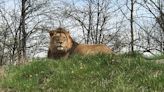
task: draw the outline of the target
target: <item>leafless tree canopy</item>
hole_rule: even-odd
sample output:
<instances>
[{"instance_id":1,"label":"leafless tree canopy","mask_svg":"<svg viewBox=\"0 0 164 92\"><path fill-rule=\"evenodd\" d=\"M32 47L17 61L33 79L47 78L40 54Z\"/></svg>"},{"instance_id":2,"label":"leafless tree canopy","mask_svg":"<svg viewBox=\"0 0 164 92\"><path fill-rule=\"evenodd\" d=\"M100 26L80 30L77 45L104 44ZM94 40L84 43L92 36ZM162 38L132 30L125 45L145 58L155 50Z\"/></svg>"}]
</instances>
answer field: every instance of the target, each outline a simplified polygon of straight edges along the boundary
<instances>
[{"instance_id":1,"label":"leafless tree canopy","mask_svg":"<svg viewBox=\"0 0 164 92\"><path fill-rule=\"evenodd\" d=\"M52 29L60 26L64 27L70 31L73 38L80 43L93 44L106 44L112 48L114 52L135 52L135 51L152 53L157 52L164 53L164 0L1 0L0 3L0 65L7 64L17 64L27 62L29 59L39 57L46 57L48 46L49 38L48 33L48 29Z\"/></svg>"}]
</instances>

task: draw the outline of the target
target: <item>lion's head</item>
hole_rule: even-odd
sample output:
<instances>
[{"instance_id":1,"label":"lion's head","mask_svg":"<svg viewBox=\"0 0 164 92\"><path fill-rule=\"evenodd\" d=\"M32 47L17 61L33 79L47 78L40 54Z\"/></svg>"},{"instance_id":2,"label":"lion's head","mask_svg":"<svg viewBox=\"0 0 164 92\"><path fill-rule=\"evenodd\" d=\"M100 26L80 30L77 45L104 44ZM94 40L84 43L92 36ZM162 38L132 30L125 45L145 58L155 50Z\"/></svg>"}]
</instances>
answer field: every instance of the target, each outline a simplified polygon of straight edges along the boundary
<instances>
[{"instance_id":1,"label":"lion's head","mask_svg":"<svg viewBox=\"0 0 164 92\"><path fill-rule=\"evenodd\" d=\"M63 28L58 28L55 30L53 30L49 32L50 38L50 49L54 51L61 52L67 52L72 46L73 42L71 41L73 41L70 35L70 33Z\"/></svg>"}]
</instances>

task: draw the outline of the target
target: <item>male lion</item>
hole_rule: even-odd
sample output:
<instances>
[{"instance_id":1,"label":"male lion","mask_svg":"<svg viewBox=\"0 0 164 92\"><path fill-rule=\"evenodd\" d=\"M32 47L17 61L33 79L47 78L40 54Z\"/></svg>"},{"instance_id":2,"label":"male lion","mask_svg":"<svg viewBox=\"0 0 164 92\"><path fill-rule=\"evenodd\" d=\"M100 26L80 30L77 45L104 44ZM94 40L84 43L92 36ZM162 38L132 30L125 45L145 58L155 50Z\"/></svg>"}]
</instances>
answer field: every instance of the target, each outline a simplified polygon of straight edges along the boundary
<instances>
[{"instance_id":1,"label":"male lion","mask_svg":"<svg viewBox=\"0 0 164 92\"><path fill-rule=\"evenodd\" d=\"M50 31L49 33L50 37L50 41L48 53L48 58L58 59L59 58L66 58L72 54L88 55L92 55L100 53L108 54L112 52L112 50L105 45L103 44L96 44L92 45L82 44L78 44L77 42L73 41L73 40L70 35L70 33L63 28L60 28L60 27L55 30Z\"/></svg>"}]
</instances>

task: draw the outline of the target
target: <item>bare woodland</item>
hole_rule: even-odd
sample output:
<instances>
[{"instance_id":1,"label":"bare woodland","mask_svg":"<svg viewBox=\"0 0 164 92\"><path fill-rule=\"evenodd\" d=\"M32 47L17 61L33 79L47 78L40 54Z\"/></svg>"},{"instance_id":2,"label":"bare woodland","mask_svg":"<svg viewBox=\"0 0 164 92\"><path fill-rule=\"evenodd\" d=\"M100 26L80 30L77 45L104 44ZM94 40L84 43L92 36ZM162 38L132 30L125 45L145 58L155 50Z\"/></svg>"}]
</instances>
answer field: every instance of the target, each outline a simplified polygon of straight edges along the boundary
<instances>
[{"instance_id":1,"label":"bare woodland","mask_svg":"<svg viewBox=\"0 0 164 92\"><path fill-rule=\"evenodd\" d=\"M160 53L164 53L164 0L0 0L0 65L11 64L26 63L30 58L35 58L39 55L46 57L48 47L49 37L48 33L48 29L52 29L58 27L64 27L69 30L71 34L76 41L80 43L95 44L106 44L113 49L114 53L129 52L135 53L135 51L143 53L146 52L152 53L156 52Z\"/></svg>"}]
</instances>

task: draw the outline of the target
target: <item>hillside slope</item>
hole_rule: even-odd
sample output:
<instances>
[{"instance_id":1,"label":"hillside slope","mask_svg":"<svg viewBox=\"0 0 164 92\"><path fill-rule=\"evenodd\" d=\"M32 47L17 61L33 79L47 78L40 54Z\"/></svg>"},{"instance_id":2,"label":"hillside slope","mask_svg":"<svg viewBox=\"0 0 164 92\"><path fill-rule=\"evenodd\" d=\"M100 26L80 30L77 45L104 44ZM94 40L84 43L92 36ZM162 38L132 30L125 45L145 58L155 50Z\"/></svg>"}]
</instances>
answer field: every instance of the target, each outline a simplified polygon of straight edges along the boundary
<instances>
[{"instance_id":1,"label":"hillside slope","mask_svg":"<svg viewBox=\"0 0 164 92\"><path fill-rule=\"evenodd\" d=\"M18 92L156 92L160 92L164 91L164 66L163 64L155 63L154 60L146 60L142 57L140 56L132 57L128 57L124 55L115 56L111 55L98 55L96 56L90 56L84 57L76 56L69 58L71 59L63 60L36 59L30 63L26 65L16 66L12 66L7 70L7 74L4 79L0 80L0 89L7 90L5 91Z\"/></svg>"}]
</instances>

